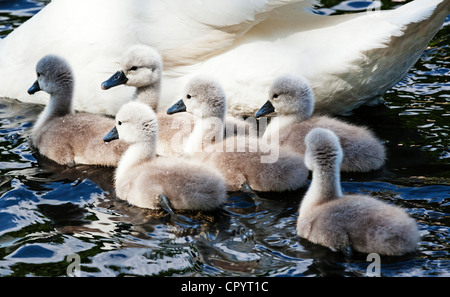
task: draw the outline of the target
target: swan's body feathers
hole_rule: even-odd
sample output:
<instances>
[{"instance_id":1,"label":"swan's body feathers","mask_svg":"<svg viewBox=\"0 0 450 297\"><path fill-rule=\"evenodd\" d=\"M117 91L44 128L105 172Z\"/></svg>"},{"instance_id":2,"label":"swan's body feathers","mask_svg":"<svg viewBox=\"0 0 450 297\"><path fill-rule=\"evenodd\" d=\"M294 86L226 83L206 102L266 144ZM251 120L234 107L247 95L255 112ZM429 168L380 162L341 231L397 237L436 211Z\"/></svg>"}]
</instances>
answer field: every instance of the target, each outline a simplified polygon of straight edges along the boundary
<instances>
[{"instance_id":1,"label":"swan's body feathers","mask_svg":"<svg viewBox=\"0 0 450 297\"><path fill-rule=\"evenodd\" d=\"M99 1L53 1L0 42L0 96L15 98L27 102L46 103L49 97L41 93L30 98L24 91L32 80L31 69L38 59L49 52L66 57L73 66L78 82L74 94L74 109L98 113L115 114L121 105L133 96L133 90L118 87L110 92L102 92L99 87L104 78L113 73L122 53L132 44L152 45L162 53L165 63L160 109L165 110L182 92L182 88L191 78L200 74L213 75L221 81L229 99L228 109L233 114L253 114L263 102L263 94L274 78L285 72L293 72L310 79L317 101L317 110L335 113L345 113L381 95L401 79L418 58L447 16L450 4L448 0L416 0L392 11L386 11L338 16L317 16L309 10L310 1L269 1L263 0L203 1L200 7L196 1L165 1L159 0ZM107 13L97 14L107 6Z\"/></svg>"}]
</instances>

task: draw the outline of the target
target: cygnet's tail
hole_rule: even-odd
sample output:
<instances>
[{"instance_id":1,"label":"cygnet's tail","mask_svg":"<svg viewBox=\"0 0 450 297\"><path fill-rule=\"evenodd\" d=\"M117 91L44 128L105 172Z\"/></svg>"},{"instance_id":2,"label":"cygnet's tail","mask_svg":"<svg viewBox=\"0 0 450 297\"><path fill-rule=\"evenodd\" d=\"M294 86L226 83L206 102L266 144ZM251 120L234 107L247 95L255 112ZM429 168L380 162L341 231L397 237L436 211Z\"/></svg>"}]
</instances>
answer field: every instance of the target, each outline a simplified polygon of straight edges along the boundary
<instances>
[{"instance_id":1,"label":"cygnet's tail","mask_svg":"<svg viewBox=\"0 0 450 297\"><path fill-rule=\"evenodd\" d=\"M344 157L341 166L341 171L352 172L367 172L380 169L385 163L386 159L386 153L384 145L376 138L371 138L367 139L354 139L353 141L343 144L344 153Z\"/></svg>"}]
</instances>

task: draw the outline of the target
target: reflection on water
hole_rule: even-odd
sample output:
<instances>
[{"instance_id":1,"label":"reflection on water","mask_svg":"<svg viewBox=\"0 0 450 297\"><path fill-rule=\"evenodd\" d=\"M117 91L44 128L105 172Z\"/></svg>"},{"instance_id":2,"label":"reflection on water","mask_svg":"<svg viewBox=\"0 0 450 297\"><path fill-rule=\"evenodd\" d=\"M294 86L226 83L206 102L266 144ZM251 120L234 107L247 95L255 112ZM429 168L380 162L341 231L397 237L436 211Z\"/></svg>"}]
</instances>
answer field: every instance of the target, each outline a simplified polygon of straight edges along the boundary
<instances>
[{"instance_id":1,"label":"reflection on water","mask_svg":"<svg viewBox=\"0 0 450 297\"><path fill-rule=\"evenodd\" d=\"M4 37L8 34L14 29L21 25L24 21L35 14L45 6L51 0L11 0L13 1L6 0L2 0L0 4L0 37Z\"/></svg>"},{"instance_id":2,"label":"reflection on water","mask_svg":"<svg viewBox=\"0 0 450 297\"><path fill-rule=\"evenodd\" d=\"M256 195L239 192L230 194L227 204L219 211L210 213L190 212L179 213L187 220L173 221L166 213L139 209L116 199L112 185L113 169L83 166L68 169L38 155L29 144L30 129L43 107L0 98L0 276L65 276L68 265L67 256L76 253L81 257L81 276L121 276L128 275L195 276L365 276L368 265L365 255L356 254L350 258L298 238L295 231L299 202L306 189L281 194L263 193ZM387 104L374 107L362 107L346 120L368 126L386 143L389 159L387 166L380 171L364 174L343 174L343 191L373 195L389 203L403 207L418 221L422 239L417 253L401 257L382 257L382 276L450 276L450 215L449 90L448 39L450 35L446 25L441 31L408 76L383 97ZM14 27L24 21L23 14L34 13L44 1L7 1L0 4L0 32L5 36L9 31L11 22ZM3 4L12 2L19 3L20 10Z\"/></svg>"}]
</instances>

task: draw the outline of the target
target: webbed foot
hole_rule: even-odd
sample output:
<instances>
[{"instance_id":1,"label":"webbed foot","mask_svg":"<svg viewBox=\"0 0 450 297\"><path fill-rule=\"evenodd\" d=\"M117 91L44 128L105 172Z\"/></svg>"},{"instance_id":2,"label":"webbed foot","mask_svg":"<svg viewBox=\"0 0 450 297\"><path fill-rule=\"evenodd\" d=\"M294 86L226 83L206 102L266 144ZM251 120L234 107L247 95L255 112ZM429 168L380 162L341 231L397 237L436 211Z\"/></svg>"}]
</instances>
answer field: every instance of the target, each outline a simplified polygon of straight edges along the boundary
<instances>
[{"instance_id":1,"label":"webbed foot","mask_svg":"<svg viewBox=\"0 0 450 297\"><path fill-rule=\"evenodd\" d=\"M165 195L161 194L159 197L158 203L160 207L170 215L172 221L176 223L192 225L192 224L196 224L197 222L185 216L176 214L173 210L171 204L169 200Z\"/></svg>"},{"instance_id":2,"label":"webbed foot","mask_svg":"<svg viewBox=\"0 0 450 297\"><path fill-rule=\"evenodd\" d=\"M171 204L169 200L165 195L161 194L162 195L159 195L158 203L161 208L172 216L176 215L171 206Z\"/></svg>"},{"instance_id":3,"label":"webbed foot","mask_svg":"<svg viewBox=\"0 0 450 297\"><path fill-rule=\"evenodd\" d=\"M245 182L241 185L240 190L240 191L246 194L252 198L260 198L256 192Z\"/></svg>"}]
</instances>

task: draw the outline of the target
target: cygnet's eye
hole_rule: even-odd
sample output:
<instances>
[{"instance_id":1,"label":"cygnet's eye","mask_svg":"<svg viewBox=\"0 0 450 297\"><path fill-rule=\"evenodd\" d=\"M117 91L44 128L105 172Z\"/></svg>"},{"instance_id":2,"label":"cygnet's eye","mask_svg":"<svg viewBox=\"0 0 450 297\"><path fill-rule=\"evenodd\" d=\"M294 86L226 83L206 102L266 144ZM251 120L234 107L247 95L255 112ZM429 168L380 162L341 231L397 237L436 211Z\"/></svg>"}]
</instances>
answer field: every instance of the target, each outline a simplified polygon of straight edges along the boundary
<instances>
[{"instance_id":1,"label":"cygnet's eye","mask_svg":"<svg viewBox=\"0 0 450 297\"><path fill-rule=\"evenodd\" d=\"M191 99L191 95L187 94L186 98L189 99Z\"/></svg>"},{"instance_id":2,"label":"cygnet's eye","mask_svg":"<svg viewBox=\"0 0 450 297\"><path fill-rule=\"evenodd\" d=\"M133 66L128 70L133 71L135 71L139 68L137 66Z\"/></svg>"},{"instance_id":3,"label":"cygnet's eye","mask_svg":"<svg viewBox=\"0 0 450 297\"><path fill-rule=\"evenodd\" d=\"M118 125L121 126L122 124L122 122L120 121L118 121Z\"/></svg>"},{"instance_id":4,"label":"cygnet's eye","mask_svg":"<svg viewBox=\"0 0 450 297\"><path fill-rule=\"evenodd\" d=\"M274 94L273 97L273 99L276 99L280 96L278 94Z\"/></svg>"},{"instance_id":5,"label":"cygnet's eye","mask_svg":"<svg viewBox=\"0 0 450 297\"><path fill-rule=\"evenodd\" d=\"M39 72L37 72L37 77L40 77L41 75L41 73Z\"/></svg>"}]
</instances>

